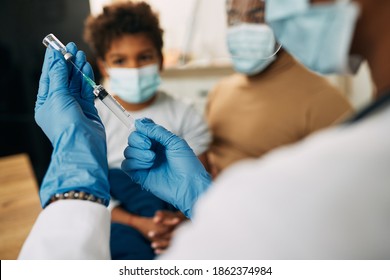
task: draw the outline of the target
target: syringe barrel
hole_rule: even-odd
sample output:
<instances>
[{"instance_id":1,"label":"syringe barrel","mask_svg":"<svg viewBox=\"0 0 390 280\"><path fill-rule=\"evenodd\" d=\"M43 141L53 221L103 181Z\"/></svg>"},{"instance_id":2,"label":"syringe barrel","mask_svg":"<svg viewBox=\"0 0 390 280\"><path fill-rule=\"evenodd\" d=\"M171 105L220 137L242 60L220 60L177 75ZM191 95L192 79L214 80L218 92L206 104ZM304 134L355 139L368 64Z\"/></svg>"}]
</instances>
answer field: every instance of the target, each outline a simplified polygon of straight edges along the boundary
<instances>
[{"instance_id":1,"label":"syringe barrel","mask_svg":"<svg viewBox=\"0 0 390 280\"><path fill-rule=\"evenodd\" d=\"M115 98L111 95L100 85L94 89L94 94L112 111L122 122L124 124L131 130L134 130L135 126L134 125L134 120L131 116L119 103Z\"/></svg>"},{"instance_id":2,"label":"syringe barrel","mask_svg":"<svg viewBox=\"0 0 390 280\"><path fill-rule=\"evenodd\" d=\"M51 46L53 48L58 51L60 51L66 60L68 60L73 57L73 55L67 51L66 47L65 46L55 35L51 34L49 34L43 39L42 43L47 47Z\"/></svg>"}]
</instances>

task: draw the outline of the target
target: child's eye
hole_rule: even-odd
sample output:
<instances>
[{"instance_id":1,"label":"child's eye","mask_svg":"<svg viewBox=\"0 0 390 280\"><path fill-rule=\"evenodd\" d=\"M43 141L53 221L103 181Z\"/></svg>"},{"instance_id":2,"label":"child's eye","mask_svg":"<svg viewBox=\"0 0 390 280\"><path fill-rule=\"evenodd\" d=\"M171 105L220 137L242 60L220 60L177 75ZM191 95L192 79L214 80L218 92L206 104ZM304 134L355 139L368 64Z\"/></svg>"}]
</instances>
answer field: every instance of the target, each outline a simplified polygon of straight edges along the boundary
<instances>
[{"instance_id":1,"label":"child's eye","mask_svg":"<svg viewBox=\"0 0 390 280\"><path fill-rule=\"evenodd\" d=\"M112 63L117 66L122 66L124 64L125 60L121 58L120 58L113 60Z\"/></svg>"},{"instance_id":2,"label":"child's eye","mask_svg":"<svg viewBox=\"0 0 390 280\"><path fill-rule=\"evenodd\" d=\"M139 58L140 61L143 62L148 62L153 60L154 59L154 55L150 54L143 54L145 55L140 55Z\"/></svg>"}]
</instances>

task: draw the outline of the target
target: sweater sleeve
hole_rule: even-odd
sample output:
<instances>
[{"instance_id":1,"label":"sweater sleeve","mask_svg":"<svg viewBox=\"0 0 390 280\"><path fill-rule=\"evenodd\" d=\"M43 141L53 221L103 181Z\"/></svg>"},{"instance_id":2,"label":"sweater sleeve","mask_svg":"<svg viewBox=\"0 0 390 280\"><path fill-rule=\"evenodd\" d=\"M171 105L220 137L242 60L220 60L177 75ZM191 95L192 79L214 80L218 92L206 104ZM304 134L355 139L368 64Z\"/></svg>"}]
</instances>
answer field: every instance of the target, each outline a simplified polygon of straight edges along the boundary
<instances>
[{"instance_id":1,"label":"sweater sleeve","mask_svg":"<svg viewBox=\"0 0 390 280\"><path fill-rule=\"evenodd\" d=\"M336 90L331 88L317 92L311 99L308 104L306 115L306 133L309 134L313 132L332 125L336 124L340 122L347 117L352 114L353 110L350 104L345 97L341 95L341 93Z\"/></svg>"}]
</instances>

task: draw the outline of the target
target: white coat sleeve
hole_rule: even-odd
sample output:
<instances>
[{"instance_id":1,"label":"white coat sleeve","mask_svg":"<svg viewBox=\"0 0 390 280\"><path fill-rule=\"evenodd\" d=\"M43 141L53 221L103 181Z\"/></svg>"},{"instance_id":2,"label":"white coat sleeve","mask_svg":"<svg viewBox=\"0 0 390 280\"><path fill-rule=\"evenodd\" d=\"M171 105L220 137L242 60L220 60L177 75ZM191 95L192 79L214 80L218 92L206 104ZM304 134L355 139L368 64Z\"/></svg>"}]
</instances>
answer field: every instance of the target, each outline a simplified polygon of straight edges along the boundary
<instances>
[{"instance_id":1,"label":"white coat sleeve","mask_svg":"<svg viewBox=\"0 0 390 280\"><path fill-rule=\"evenodd\" d=\"M106 207L94 202L75 200L62 200L51 204L43 210L37 219L33 227L20 252L19 259L110 259L109 241L110 233L110 215Z\"/></svg>"},{"instance_id":2,"label":"white coat sleeve","mask_svg":"<svg viewBox=\"0 0 390 280\"><path fill-rule=\"evenodd\" d=\"M268 154L261 159L244 161L233 166L222 173L205 195L201 197L195 207L191 223L187 223L179 228L166 254L161 257L167 259L355 259L390 259L390 171L390 132L388 128L390 121L390 109L357 124L339 127L316 134L297 144L283 148Z\"/></svg>"}]
</instances>

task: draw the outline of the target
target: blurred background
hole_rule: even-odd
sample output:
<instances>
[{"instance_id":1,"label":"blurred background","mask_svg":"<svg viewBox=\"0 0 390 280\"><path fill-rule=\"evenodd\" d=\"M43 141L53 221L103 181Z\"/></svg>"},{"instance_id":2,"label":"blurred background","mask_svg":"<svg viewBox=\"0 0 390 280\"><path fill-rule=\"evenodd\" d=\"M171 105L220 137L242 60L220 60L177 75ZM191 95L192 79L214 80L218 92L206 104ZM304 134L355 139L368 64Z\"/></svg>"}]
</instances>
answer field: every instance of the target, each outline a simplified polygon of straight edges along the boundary
<instances>
[{"instance_id":1,"label":"blurred background","mask_svg":"<svg viewBox=\"0 0 390 280\"><path fill-rule=\"evenodd\" d=\"M93 64L94 59L82 38L84 22L89 13L98 14L103 6L119 0L1 0L0 17L0 78L2 88L0 106L0 123L2 130L0 141L0 157L23 153L29 155L38 184L42 180L50 159L51 145L34 121L34 106L45 48L42 44L42 40L48 33L53 33L64 43L72 41L87 53L88 60ZM163 80L162 88L168 93L193 104L202 114L206 101L208 92L219 79L233 73L225 44L225 0L147 0L159 15L164 32L164 45L165 69L162 76ZM371 82L369 69L365 64L355 77L328 76L330 81L342 90L355 107L359 108L368 102L374 89ZM94 74L99 79L98 71Z\"/></svg>"}]
</instances>

